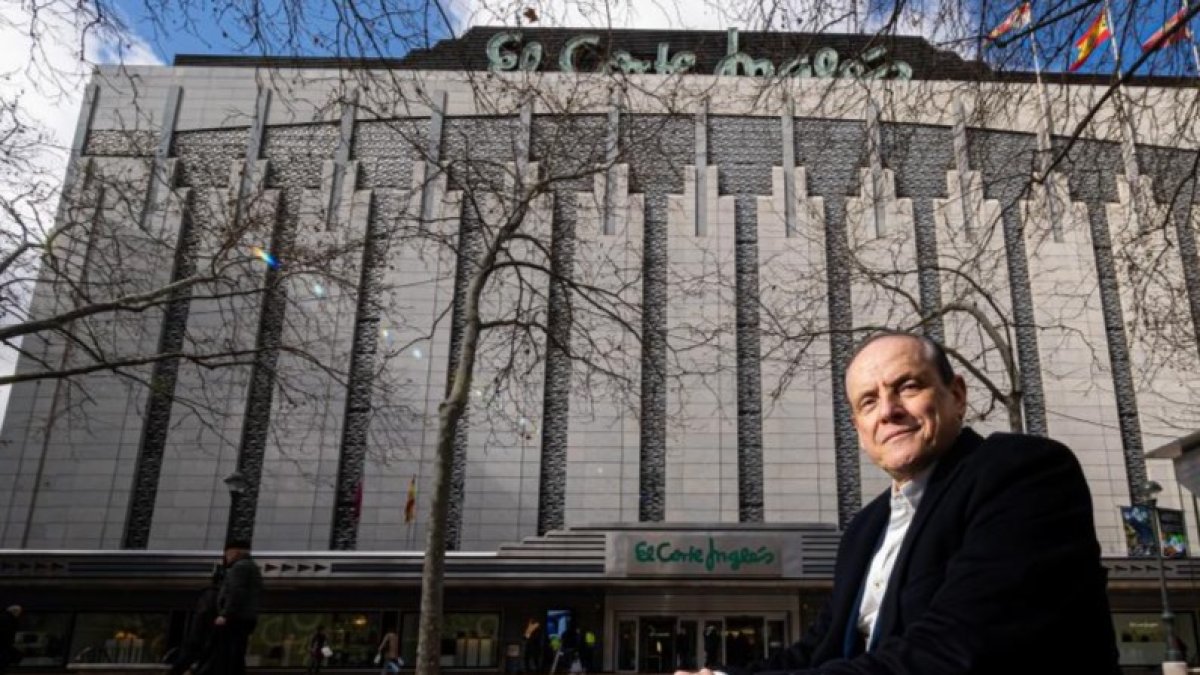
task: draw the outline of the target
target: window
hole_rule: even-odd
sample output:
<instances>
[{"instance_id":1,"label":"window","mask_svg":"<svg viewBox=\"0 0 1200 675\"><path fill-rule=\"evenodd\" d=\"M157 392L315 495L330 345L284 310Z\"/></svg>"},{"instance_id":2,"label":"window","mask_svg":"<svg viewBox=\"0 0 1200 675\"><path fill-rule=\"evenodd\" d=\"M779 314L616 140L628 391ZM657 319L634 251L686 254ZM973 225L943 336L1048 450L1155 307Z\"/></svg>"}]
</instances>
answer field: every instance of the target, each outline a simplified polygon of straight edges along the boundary
<instances>
[{"instance_id":1,"label":"window","mask_svg":"<svg viewBox=\"0 0 1200 675\"><path fill-rule=\"evenodd\" d=\"M76 663L157 663L161 661L166 650L169 616L165 613L115 613L111 614L81 613L76 616L75 629L70 651L70 661Z\"/></svg>"},{"instance_id":2,"label":"window","mask_svg":"<svg viewBox=\"0 0 1200 675\"><path fill-rule=\"evenodd\" d=\"M497 667L499 615L491 613L454 613L444 615L441 640L441 666L456 668L493 668ZM401 635L401 657L409 667L415 663L418 638L419 615L415 613L404 614Z\"/></svg>"},{"instance_id":3,"label":"window","mask_svg":"<svg viewBox=\"0 0 1200 675\"><path fill-rule=\"evenodd\" d=\"M250 639L246 657L247 665L253 667L302 667L308 664L309 654L308 643L320 626L326 637L326 643L334 653L324 661L326 667L375 668L373 662L381 638L379 613L276 613L260 615L257 626Z\"/></svg>"},{"instance_id":4,"label":"window","mask_svg":"<svg viewBox=\"0 0 1200 675\"><path fill-rule=\"evenodd\" d=\"M1113 612L1113 621L1117 639L1121 665L1158 665L1164 660L1166 648L1165 641L1165 631L1158 613L1146 613ZM1189 612L1179 612L1175 618L1175 633L1183 643L1185 659L1191 659L1197 654L1194 613Z\"/></svg>"},{"instance_id":5,"label":"window","mask_svg":"<svg viewBox=\"0 0 1200 675\"><path fill-rule=\"evenodd\" d=\"M785 622L782 620L767 620L767 657L770 658L783 651L789 644L785 632Z\"/></svg>"},{"instance_id":6,"label":"window","mask_svg":"<svg viewBox=\"0 0 1200 675\"><path fill-rule=\"evenodd\" d=\"M21 652L22 659L19 665L23 667L58 667L65 664L67 655L67 643L72 615L68 613L46 613L26 612L20 619L20 629L16 632L13 646Z\"/></svg>"}]
</instances>

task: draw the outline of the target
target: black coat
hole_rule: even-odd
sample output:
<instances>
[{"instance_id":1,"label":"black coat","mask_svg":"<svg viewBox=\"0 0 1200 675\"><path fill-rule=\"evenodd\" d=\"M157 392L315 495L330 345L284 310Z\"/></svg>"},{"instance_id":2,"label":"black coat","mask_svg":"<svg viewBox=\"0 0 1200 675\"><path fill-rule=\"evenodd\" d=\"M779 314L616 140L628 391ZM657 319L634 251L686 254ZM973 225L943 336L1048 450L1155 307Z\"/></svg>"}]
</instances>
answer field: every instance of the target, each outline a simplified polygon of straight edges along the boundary
<instances>
[{"instance_id":1,"label":"black coat","mask_svg":"<svg viewBox=\"0 0 1200 675\"><path fill-rule=\"evenodd\" d=\"M261 572L252 558L247 557L238 560L227 568L219 591L217 603L219 615L231 620L251 621L257 618L263 584Z\"/></svg>"},{"instance_id":2,"label":"black coat","mask_svg":"<svg viewBox=\"0 0 1200 675\"><path fill-rule=\"evenodd\" d=\"M20 662L22 654L14 645L16 634L19 630L19 618L0 607L0 672L4 672L7 668Z\"/></svg>"},{"instance_id":3,"label":"black coat","mask_svg":"<svg viewBox=\"0 0 1200 675\"><path fill-rule=\"evenodd\" d=\"M1041 437L997 433L985 439L965 428L953 447L941 458L931 475L897 557L877 619L875 644L864 654L856 630L861 585L891 512L887 491L864 508L848 526L840 543L831 598L802 640L765 663L750 668L750 672L820 673L830 675L1027 675L1073 673L1116 675L1120 670L1088 486L1076 458L1064 445Z\"/></svg>"}]
</instances>

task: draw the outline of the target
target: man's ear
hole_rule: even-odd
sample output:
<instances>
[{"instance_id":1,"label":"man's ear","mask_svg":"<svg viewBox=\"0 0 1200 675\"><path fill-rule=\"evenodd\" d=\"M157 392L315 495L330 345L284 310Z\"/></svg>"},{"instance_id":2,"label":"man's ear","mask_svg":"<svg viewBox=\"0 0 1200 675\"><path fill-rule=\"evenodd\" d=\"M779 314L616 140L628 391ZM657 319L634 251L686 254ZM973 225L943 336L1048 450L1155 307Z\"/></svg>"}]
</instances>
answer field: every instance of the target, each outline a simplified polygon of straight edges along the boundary
<instances>
[{"instance_id":1,"label":"man's ear","mask_svg":"<svg viewBox=\"0 0 1200 675\"><path fill-rule=\"evenodd\" d=\"M961 374L955 374L953 381L951 383L951 391L955 401L956 408L959 413L960 421L965 419L965 415L967 406L967 396L965 380Z\"/></svg>"}]
</instances>

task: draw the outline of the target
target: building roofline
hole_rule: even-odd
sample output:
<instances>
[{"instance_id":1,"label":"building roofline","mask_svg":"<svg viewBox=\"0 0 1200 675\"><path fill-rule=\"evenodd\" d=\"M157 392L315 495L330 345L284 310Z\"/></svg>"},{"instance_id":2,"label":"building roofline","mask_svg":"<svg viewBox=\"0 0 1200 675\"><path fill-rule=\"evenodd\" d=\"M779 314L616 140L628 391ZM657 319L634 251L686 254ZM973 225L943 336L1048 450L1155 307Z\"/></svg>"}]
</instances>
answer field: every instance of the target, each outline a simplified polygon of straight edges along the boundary
<instances>
[{"instance_id":1,"label":"building roofline","mask_svg":"<svg viewBox=\"0 0 1200 675\"><path fill-rule=\"evenodd\" d=\"M600 47L610 53L616 47L626 48L643 58L652 57L656 45L666 42L679 49L695 50L699 57L694 74L710 73L714 60L725 55L727 31L688 31L645 29L545 28L516 28L500 26L476 26L457 38L445 39L427 48L418 48L401 57L291 56L203 54L178 54L171 64L176 67L367 70L376 69L447 71L482 71L487 69L486 44L499 32L519 32L529 41L543 41L547 47L546 70L553 71L557 65L555 57L569 37L590 33L605 38ZM857 56L876 46L886 46L895 56L911 63L914 72L913 79L1027 83L1036 82L1036 74L1031 71L996 70L983 61L966 59L952 51L940 49L923 37L896 35L871 35L847 33L799 33L739 31L740 44L750 53L774 56L831 45L846 55ZM1042 73L1042 79L1051 84L1094 86L1111 85L1114 80L1111 74L1084 74L1053 71ZM1179 87L1200 85L1200 78L1179 76L1143 75L1130 77L1125 83L1134 86Z\"/></svg>"},{"instance_id":2,"label":"building roofline","mask_svg":"<svg viewBox=\"0 0 1200 675\"><path fill-rule=\"evenodd\" d=\"M246 68L277 69L384 70L390 69L409 70L423 70L409 65L405 57L387 58L367 58L335 57L214 55L210 54L177 54L170 67ZM1047 84L1070 86L1103 86L1113 84L1113 79L1110 75L1060 72L1054 71L1040 74ZM1179 76L1140 75L1127 78L1124 83L1129 86L1164 87L1179 87L1200 86L1200 78ZM1037 81L1037 74L1031 71L992 71L986 76L977 79L983 82L1032 83ZM981 63L975 60L966 63ZM708 73L694 73L701 76Z\"/></svg>"}]
</instances>

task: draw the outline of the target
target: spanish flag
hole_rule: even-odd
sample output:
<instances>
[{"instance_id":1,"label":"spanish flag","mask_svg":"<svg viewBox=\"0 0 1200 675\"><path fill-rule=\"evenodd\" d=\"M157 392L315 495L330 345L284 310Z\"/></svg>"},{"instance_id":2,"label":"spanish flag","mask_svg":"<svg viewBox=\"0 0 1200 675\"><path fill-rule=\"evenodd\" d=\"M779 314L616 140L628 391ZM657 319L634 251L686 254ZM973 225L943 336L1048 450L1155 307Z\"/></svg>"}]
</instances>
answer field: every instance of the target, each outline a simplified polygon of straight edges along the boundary
<instances>
[{"instance_id":1,"label":"spanish flag","mask_svg":"<svg viewBox=\"0 0 1200 675\"><path fill-rule=\"evenodd\" d=\"M1141 48L1143 53L1162 47L1179 43L1192 38L1189 28L1185 25L1176 30L1175 28L1184 18L1189 8L1185 6L1174 15L1170 19L1142 44ZM1168 36L1172 30L1176 31Z\"/></svg>"},{"instance_id":2,"label":"spanish flag","mask_svg":"<svg viewBox=\"0 0 1200 675\"><path fill-rule=\"evenodd\" d=\"M988 34L987 41L993 41L1010 31L1017 28L1022 28L1028 25L1031 21L1031 2L1024 2L1015 9L997 26Z\"/></svg>"},{"instance_id":3,"label":"spanish flag","mask_svg":"<svg viewBox=\"0 0 1200 675\"><path fill-rule=\"evenodd\" d=\"M404 522L407 524L415 521L416 513L416 480L414 475L410 481L408 489L404 512Z\"/></svg>"},{"instance_id":4,"label":"spanish flag","mask_svg":"<svg viewBox=\"0 0 1200 675\"><path fill-rule=\"evenodd\" d=\"M1069 72L1074 72L1079 69L1096 49L1111 37L1107 10L1102 10L1100 14L1093 22L1084 34L1075 44L1074 60L1069 67Z\"/></svg>"}]
</instances>

